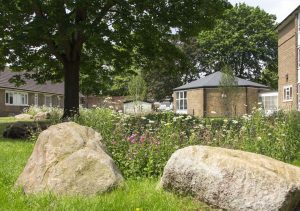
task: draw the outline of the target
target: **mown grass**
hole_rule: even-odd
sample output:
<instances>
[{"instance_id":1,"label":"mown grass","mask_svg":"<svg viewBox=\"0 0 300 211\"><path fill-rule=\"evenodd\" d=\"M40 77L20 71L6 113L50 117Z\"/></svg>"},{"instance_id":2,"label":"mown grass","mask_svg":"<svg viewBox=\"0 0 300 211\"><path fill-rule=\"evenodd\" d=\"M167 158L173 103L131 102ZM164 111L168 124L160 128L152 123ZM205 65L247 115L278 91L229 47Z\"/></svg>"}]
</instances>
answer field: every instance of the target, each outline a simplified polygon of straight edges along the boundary
<instances>
[{"instance_id":1,"label":"mown grass","mask_svg":"<svg viewBox=\"0 0 300 211\"><path fill-rule=\"evenodd\" d=\"M20 189L15 189L14 184L17 178L22 171L34 147L34 143L24 140L15 140L3 139L1 134L9 122L13 122L14 118L0 118L0 210L142 210L212 210L209 207L196 201L189 197L180 197L170 193L157 189L158 180L149 179L137 180L132 180L126 181L127 186L102 195L91 197L59 197L51 194L32 196L25 196Z\"/></svg>"}]
</instances>

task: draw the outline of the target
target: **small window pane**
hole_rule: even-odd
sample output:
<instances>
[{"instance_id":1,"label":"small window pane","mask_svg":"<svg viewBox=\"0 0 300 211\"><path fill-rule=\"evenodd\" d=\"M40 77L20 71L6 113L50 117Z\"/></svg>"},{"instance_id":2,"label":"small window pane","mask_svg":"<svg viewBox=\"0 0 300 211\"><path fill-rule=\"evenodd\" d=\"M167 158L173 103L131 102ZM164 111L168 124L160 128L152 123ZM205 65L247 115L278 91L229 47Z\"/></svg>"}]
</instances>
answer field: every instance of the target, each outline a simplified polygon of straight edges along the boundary
<instances>
[{"instance_id":1,"label":"small window pane","mask_svg":"<svg viewBox=\"0 0 300 211\"><path fill-rule=\"evenodd\" d=\"M13 104L13 94L11 93L9 93L9 104Z\"/></svg>"},{"instance_id":2,"label":"small window pane","mask_svg":"<svg viewBox=\"0 0 300 211\"><path fill-rule=\"evenodd\" d=\"M180 109L183 110L183 100L180 100Z\"/></svg>"},{"instance_id":3,"label":"small window pane","mask_svg":"<svg viewBox=\"0 0 300 211\"><path fill-rule=\"evenodd\" d=\"M9 93L6 93L6 101L4 102L9 103Z\"/></svg>"}]
</instances>

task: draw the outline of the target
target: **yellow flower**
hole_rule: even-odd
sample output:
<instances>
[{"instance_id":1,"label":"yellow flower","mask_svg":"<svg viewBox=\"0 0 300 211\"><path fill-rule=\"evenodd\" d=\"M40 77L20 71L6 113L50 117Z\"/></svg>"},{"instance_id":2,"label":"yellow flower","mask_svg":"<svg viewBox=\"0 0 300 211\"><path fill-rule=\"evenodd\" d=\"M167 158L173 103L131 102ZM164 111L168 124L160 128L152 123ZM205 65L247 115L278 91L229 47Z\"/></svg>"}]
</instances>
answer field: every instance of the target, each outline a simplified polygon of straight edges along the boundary
<instances>
[{"instance_id":1,"label":"yellow flower","mask_svg":"<svg viewBox=\"0 0 300 211\"><path fill-rule=\"evenodd\" d=\"M141 211L141 209L140 208L136 208L135 211Z\"/></svg>"}]
</instances>

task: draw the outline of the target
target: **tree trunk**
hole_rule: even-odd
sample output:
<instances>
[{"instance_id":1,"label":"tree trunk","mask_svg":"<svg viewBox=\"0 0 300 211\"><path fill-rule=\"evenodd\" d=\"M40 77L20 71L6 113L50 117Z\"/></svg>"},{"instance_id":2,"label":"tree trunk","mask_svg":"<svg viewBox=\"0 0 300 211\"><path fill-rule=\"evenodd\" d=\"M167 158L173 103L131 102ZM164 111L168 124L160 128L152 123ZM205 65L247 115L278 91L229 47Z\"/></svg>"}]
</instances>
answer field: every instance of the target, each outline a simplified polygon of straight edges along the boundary
<instances>
[{"instance_id":1,"label":"tree trunk","mask_svg":"<svg viewBox=\"0 0 300 211\"><path fill-rule=\"evenodd\" d=\"M66 61L68 62L64 62L64 91L64 113L62 118L65 120L69 118L79 114L79 76L80 62L78 61Z\"/></svg>"}]
</instances>

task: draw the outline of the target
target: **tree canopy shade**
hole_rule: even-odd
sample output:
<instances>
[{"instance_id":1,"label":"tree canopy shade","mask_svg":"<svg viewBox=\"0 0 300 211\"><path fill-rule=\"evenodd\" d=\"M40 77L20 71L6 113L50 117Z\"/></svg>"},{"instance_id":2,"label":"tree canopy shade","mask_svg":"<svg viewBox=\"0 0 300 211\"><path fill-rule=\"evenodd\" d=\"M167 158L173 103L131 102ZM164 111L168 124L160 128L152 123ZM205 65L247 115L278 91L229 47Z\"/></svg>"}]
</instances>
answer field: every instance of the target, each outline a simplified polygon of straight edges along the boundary
<instances>
[{"instance_id":1,"label":"tree canopy shade","mask_svg":"<svg viewBox=\"0 0 300 211\"><path fill-rule=\"evenodd\" d=\"M244 4L239 4L225 11L222 18L218 20L213 30L205 31L201 32L198 37L199 47L201 53L200 62L207 70L214 71L220 71L225 63L230 66L234 71L235 75L244 78L260 81L262 72L266 68L277 75L277 34L275 30L275 16L269 14L257 7L251 7ZM272 76L270 78L277 78Z\"/></svg>"},{"instance_id":2,"label":"tree canopy shade","mask_svg":"<svg viewBox=\"0 0 300 211\"><path fill-rule=\"evenodd\" d=\"M130 66L134 54L143 54L151 56L159 46L160 41L165 39L165 36L172 34L171 29L176 29L182 38L197 34L199 30L210 26L214 21L216 14L220 14L228 4L227 0L163 0L159 1L147 0L51 0L45 1L41 0L0 0L0 52L5 60L0 62L11 64L12 70L27 71L26 77L34 78L40 82L65 79L64 117L68 117L78 113L79 103L79 78L81 72L89 77L94 70L98 74L108 75L116 71L124 71Z\"/></svg>"}]
</instances>

